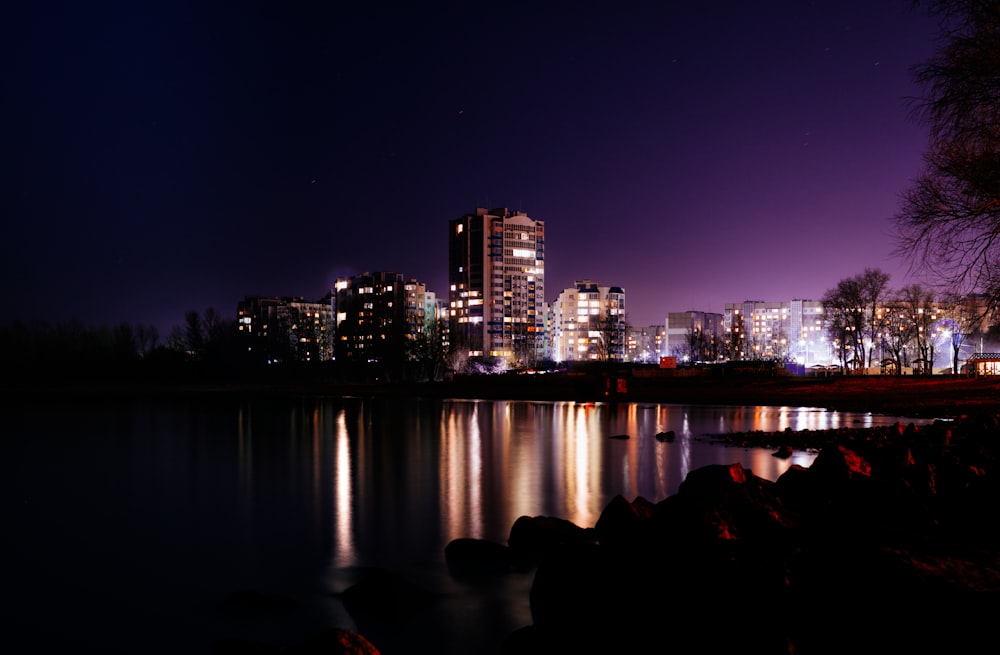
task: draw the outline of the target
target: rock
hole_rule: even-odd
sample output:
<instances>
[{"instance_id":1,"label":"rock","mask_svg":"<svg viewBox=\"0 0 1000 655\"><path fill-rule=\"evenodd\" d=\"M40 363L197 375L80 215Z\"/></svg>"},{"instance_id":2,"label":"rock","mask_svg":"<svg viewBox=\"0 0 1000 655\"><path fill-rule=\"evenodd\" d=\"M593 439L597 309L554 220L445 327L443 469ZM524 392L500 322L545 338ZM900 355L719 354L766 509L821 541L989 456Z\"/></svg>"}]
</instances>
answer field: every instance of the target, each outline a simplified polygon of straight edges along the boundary
<instances>
[{"instance_id":1,"label":"rock","mask_svg":"<svg viewBox=\"0 0 1000 655\"><path fill-rule=\"evenodd\" d=\"M788 445L783 445L778 447L776 451L772 453L772 456L783 459L787 459L793 455L793 449Z\"/></svg>"},{"instance_id":2,"label":"rock","mask_svg":"<svg viewBox=\"0 0 1000 655\"><path fill-rule=\"evenodd\" d=\"M380 651L362 635L349 629L336 628L317 635L292 645L287 650L288 655L380 655Z\"/></svg>"},{"instance_id":3,"label":"rock","mask_svg":"<svg viewBox=\"0 0 1000 655\"><path fill-rule=\"evenodd\" d=\"M809 439L828 439L809 468L793 464L774 482L760 478L738 464L705 466L690 473L675 494L654 504L645 499L611 498L594 527L598 540L567 537L584 534L582 528L569 529L551 518L519 518L519 538L539 529L531 541L547 552L537 568L530 592L532 624L514 632L504 643L504 652L513 655L547 652L647 652L671 627L701 636L692 652L745 652L808 655L857 651L859 635L870 652L968 651L992 638L990 621L964 618L972 600L990 607L1000 588L1000 523L993 518L1000 499L1000 441L995 422L978 419L917 429L899 424L884 429L839 431L836 436L811 434Z\"/></svg>"},{"instance_id":4,"label":"rock","mask_svg":"<svg viewBox=\"0 0 1000 655\"><path fill-rule=\"evenodd\" d=\"M595 525L595 531L600 544L607 547L627 548L637 538L644 521L650 517L654 510L654 506L646 500L640 497L634 502L630 502L619 494L610 500Z\"/></svg>"},{"instance_id":5,"label":"rock","mask_svg":"<svg viewBox=\"0 0 1000 655\"><path fill-rule=\"evenodd\" d=\"M380 655L380 651L362 635L352 630L344 628L335 628L290 645L274 645L234 638L217 641L213 648L213 655L353 655Z\"/></svg>"},{"instance_id":6,"label":"rock","mask_svg":"<svg viewBox=\"0 0 1000 655\"><path fill-rule=\"evenodd\" d=\"M580 543L595 543L596 535L593 528L586 529L562 518L541 516L533 517L521 516L514 522L508 537L508 544L514 557L523 562L536 562L547 553L567 544Z\"/></svg>"}]
</instances>

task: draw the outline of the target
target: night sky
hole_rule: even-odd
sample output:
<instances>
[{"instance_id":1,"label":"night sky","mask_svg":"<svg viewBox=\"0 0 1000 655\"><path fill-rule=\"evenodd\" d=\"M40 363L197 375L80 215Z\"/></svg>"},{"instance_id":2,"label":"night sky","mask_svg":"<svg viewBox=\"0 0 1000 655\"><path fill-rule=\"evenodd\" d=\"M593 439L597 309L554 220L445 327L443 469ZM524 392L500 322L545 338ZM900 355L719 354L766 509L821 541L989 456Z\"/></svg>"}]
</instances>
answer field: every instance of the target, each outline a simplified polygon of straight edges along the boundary
<instances>
[{"instance_id":1,"label":"night sky","mask_svg":"<svg viewBox=\"0 0 1000 655\"><path fill-rule=\"evenodd\" d=\"M388 269L422 281L447 298L447 222L480 206L517 208L546 223L546 301L580 278L625 288L631 325L661 324L670 311L722 311L729 301L818 299L841 279L881 267L894 289L909 283L907 262L893 258L892 217L908 184L920 171L928 131L912 117L912 99L921 94L911 71L936 49L937 22L905 0L743 1L735 2L560 2L334 3L97 2L25 3L7 10L3 49L6 69L2 244L4 306L0 319L154 324L163 337L191 309L234 315L237 302L249 294L322 298L336 277Z\"/></svg>"}]
</instances>

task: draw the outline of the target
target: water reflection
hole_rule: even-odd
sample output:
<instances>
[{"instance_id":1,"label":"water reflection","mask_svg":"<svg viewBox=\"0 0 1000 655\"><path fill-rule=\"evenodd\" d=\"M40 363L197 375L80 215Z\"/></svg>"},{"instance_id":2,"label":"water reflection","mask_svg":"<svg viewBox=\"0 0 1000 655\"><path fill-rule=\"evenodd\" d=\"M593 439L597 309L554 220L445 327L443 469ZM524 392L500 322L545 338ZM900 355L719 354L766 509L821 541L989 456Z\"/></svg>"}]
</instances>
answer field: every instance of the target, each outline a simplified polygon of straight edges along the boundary
<instances>
[{"instance_id":1,"label":"water reflection","mask_svg":"<svg viewBox=\"0 0 1000 655\"><path fill-rule=\"evenodd\" d=\"M641 496L655 502L675 493L690 471L705 465L739 463L757 475L774 481L792 464L810 466L816 453L797 451L788 459L775 458L769 449L725 447L709 437L735 431L821 430L892 423L896 418L799 407L737 406L695 406L663 404L336 398L303 402L281 416L248 403L237 410L234 452L241 510L251 531L260 512L259 499L277 476L302 483L312 501L293 510L309 515L313 531L330 533L333 567L345 567L382 561L404 543L409 551L439 556L445 544L456 537L472 537L504 541L519 515L559 516L582 526L594 526L608 501L618 493L629 499ZM656 433L674 431L673 442L656 440ZM283 440L288 445L286 454L275 451Z\"/></svg>"},{"instance_id":2,"label":"water reflection","mask_svg":"<svg viewBox=\"0 0 1000 655\"><path fill-rule=\"evenodd\" d=\"M355 400L356 406L339 409L332 436L335 475L332 488L338 566L346 566L360 558L355 549L382 551L384 544L424 544L435 551L459 536L505 541L511 525L521 515L559 516L582 526L593 526L609 500L618 493L632 500L639 495L655 502L674 493L692 469L711 464L739 463L761 477L774 480L793 464L809 466L816 454L797 450L790 459L775 458L769 449L723 447L711 441L709 435L752 430L826 430L846 425L863 426L895 422L894 418L826 411L815 408L614 404L564 402L401 400ZM671 429L676 435L674 442L660 442L654 435ZM316 443L324 437L314 425L312 455L323 451Z\"/></svg>"},{"instance_id":3,"label":"water reflection","mask_svg":"<svg viewBox=\"0 0 1000 655\"><path fill-rule=\"evenodd\" d=\"M764 449L731 448L714 444L706 435L748 430L821 429L894 423L896 418L791 407L739 407L555 402L334 398L226 400L208 398L189 401L168 399L3 408L0 414L6 432L1 448L17 496L11 504L16 567L12 592L29 618L24 634L47 639L45 651L92 650L126 652L152 634L160 634L159 653L194 652L189 645L236 634L274 644L352 621L332 594L352 583L358 566L376 565L422 574L442 568L444 546L455 537L476 537L504 542L518 516L557 516L589 528L615 494L658 501L674 493L691 471L704 465L740 463L761 477L775 479L793 463L810 466L814 455L801 451L784 461ZM500 635L531 622L526 600L530 578L510 578L503 602L474 598L445 578L450 604L442 625L469 635L453 652L481 652L486 627ZM306 619L316 624L290 626L217 614L221 599L241 588L291 596L316 611ZM50 614L61 606L52 589L87 595L89 601L69 614ZM115 636L100 628L108 615L120 618ZM674 430L674 442L658 442L656 432Z\"/></svg>"},{"instance_id":4,"label":"water reflection","mask_svg":"<svg viewBox=\"0 0 1000 655\"><path fill-rule=\"evenodd\" d=\"M352 565L356 559L354 548L353 532L351 528L353 492L352 462L345 410L337 412L334 427L333 467L334 471L333 482L334 562L335 566L344 567ZM322 506L322 502L317 502L316 506Z\"/></svg>"}]
</instances>

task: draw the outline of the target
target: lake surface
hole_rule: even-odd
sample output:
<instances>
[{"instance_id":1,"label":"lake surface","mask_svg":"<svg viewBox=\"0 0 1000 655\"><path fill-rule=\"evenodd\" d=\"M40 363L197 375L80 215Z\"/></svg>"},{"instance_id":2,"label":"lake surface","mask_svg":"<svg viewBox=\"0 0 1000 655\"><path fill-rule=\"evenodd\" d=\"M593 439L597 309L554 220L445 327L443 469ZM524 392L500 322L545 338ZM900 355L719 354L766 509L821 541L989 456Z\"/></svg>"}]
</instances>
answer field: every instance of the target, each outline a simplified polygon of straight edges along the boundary
<instances>
[{"instance_id":1,"label":"lake surface","mask_svg":"<svg viewBox=\"0 0 1000 655\"><path fill-rule=\"evenodd\" d=\"M773 457L771 449L737 448L716 444L709 435L748 430L813 430L892 424L898 418L809 408L376 398L315 398L248 400L203 398L19 405L0 408L8 522L5 539L13 548L8 563L13 570L13 643L32 643L36 652L211 653L214 640L235 637L285 645L333 627L349 627L366 635L385 655L414 652L421 643L448 642L442 653L499 653L499 639L531 621L528 600L532 572L509 574L488 585L456 581L446 574L443 549L452 538L473 537L504 542L518 516L554 515L590 528L614 495L658 501L674 493L691 470L710 464L739 464L773 481L793 463L809 467L816 454L797 450L789 460ZM438 595L433 610L397 624L352 617L337 596L369 566L394 570ZM232 607L225 599L244 589L286 600L287 606L251 609ZM674 430L674 443L659 442L656 432Z\"/></svg>"}]
</instances>

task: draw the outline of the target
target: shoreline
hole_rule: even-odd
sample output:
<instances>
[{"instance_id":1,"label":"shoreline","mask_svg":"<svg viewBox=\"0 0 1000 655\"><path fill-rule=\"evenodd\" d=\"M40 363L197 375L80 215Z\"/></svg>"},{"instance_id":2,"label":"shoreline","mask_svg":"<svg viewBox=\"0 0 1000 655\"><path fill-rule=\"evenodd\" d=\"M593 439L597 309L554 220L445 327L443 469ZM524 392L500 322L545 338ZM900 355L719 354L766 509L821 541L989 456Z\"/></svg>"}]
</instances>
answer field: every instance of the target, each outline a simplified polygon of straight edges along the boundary
<instances>
[{"instance_id":1,"label":"shoreline","mask_svg":"<svg viewBox=\"0 0 1000 655\"><path fill-rule=\"evenodd\" d=\"M972 414L1000 414L1000 377L915 376L841 376L825 377L769 376L625 378L626 390L607 393L607 376L523 375L483 375L442 382L411 382L388 384L352 384L326 380L214 381L110 383L103 381L5 387L0 404L68 397L80 402L118 398L221 397L297 396L301 397L346 396L400 396L444 399L664 403L670 404L799 406L915 418L953 419Z\"/></svg>"}]
</instances>

